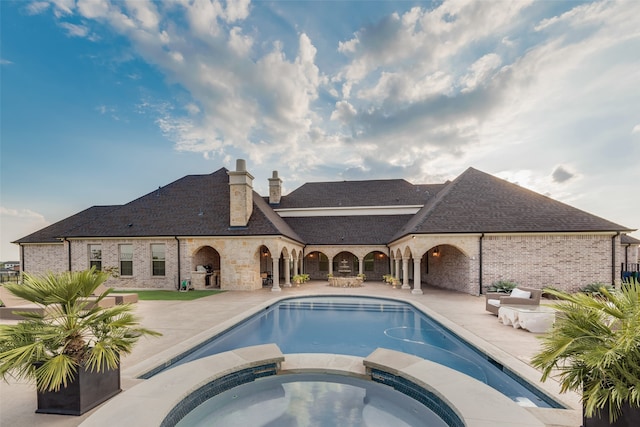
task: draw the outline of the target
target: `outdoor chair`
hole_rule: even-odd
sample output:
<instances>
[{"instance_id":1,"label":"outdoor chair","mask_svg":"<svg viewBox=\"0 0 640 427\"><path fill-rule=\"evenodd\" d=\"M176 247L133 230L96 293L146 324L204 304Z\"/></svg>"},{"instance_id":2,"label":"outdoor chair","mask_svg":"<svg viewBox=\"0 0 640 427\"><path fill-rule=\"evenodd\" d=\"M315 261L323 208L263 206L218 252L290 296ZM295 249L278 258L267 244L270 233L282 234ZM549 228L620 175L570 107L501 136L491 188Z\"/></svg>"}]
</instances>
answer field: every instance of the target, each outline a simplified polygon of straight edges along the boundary
<instances>
[{"instance_id":1,"label":"outdoor chair","mask_svg":"<svg viewBox=\"0 0 640 427\"><path fill-rule=\"evenodd\" d=\"M498 316L499 307L505 305L539 305L543 290L525 287L517 287L509 294L490 292L486 294L486 311Z\"/></svg>"}]
</instances>

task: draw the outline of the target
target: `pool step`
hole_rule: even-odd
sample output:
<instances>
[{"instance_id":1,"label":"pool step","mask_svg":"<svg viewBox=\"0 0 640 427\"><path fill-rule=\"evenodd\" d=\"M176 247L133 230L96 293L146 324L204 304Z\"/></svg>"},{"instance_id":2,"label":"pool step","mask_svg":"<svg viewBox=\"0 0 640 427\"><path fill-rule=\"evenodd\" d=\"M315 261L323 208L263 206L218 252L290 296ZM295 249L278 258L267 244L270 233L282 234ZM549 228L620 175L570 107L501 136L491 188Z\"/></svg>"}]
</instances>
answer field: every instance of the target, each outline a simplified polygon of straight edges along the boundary
<instances>
[{"instance_id":1,"label":"pool step","mask_svg":"<svg viewBox=\"0 0 640 427\"><path fill-rule=\"evenodd\" d=\"M392 304L370 303L346 303L324 302L283 302L278 306L282 310L316 310L349 311L380 312L410 312L411 310L407 307L400 305Z\"/></svg>"}]
</instances>

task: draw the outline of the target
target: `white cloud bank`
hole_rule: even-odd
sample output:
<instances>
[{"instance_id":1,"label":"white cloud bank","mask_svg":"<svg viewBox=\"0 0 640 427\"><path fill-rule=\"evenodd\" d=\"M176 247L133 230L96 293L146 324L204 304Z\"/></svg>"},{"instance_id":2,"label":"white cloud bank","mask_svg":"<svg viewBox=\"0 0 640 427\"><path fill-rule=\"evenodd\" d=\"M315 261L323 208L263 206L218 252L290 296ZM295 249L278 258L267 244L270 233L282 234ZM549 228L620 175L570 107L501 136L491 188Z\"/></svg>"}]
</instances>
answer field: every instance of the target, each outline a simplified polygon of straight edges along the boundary
<instances>
[{"instance_id":1,"label":"white cloud bank","mask_svg":"<svg viewBox=\"0 0 640 427\"><path fill-rule=\"evenodd\" d=\"M630 218L603 203L594 188L622 198L619 182L638 181L637 167L610 153L624 153L625 158L640 158L640 144L629 144L638 132L637 107L640 103L640 58L630 53L640 51L640 28L630 16L640 16L640 2L602 1L590 3L445 1L433 8L427 5L393 13L367 27L355 28L351 38L340 41L329 54L342 64L336 69L319 64L317 46L300 24L296 46L283 45L283 40L265 36L254 21L248 22L254 7L269 8L267 3L252 5L247 1L177 1L173 2L85 0L51 2L57 17L74 36L91 35L91 25L127 38L135 55L162 71L167 80L184 88L192 98L180 105L174 100L140 102L141 108L156 115L156 123L178 150L198 152L229 164L232 157L248 157L252 171L278 167L291 186L298 180L403 176L415 182L430 182L453 178L470 165L510 179L528 187L616 221ZM31 6L32 13L48 11L39 1ZM554 15L553 8L561 5L565 10Z\"/></svg>"}]
</instances>

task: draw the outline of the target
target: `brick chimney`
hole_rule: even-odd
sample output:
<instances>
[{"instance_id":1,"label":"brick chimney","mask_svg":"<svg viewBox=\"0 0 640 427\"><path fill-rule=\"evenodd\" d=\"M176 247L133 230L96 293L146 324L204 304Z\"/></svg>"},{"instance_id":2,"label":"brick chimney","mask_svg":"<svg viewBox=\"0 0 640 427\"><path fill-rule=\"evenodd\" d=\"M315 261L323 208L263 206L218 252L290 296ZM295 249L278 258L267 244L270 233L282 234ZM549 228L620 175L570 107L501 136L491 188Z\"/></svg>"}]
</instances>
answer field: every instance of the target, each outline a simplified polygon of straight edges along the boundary
<instances>
[{"instance_id":1,"label":"brick chimney","mask_svg":"<svg viewBox=\"0 0 640 427\"><path fill-rule=\"evenodd\" d=\"M230 227L243 227L247 226L250 217L252 213L253 205L253 193L252 182L254 177L246 171L246 163L244 159L236 159L236 171L228 171L230 191Z\"/></svg>"},{"instance_id":2,"label":"brick chimney","mask_svg":"<svg viewBox=\"0 0 640 427\"><path fill-rule=\"evenodd\" d=\"M276 205L280 203L281 198L282 184L282 180L278 176L278 172L273 170L272 174L272 178L268 178L269 184L269 204Z\"/></svg>"}]
</instances>

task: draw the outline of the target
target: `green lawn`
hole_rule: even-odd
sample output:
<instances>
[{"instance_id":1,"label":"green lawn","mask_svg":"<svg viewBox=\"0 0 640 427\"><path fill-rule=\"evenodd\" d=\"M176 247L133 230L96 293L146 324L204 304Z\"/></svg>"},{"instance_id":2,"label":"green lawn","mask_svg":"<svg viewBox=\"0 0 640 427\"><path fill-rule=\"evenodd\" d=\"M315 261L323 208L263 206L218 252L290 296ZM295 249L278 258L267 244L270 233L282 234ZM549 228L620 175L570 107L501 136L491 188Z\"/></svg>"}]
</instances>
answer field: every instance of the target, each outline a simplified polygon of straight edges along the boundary
<instances>
[{"instance_id":1,"label":"green lawn","mask_svg":"<svg viewBox=\"0 0 640 427\"><path fill-rule=\"evenodd\" d=\"M115 291L114 289L113 293L137 293L139 297L139 300L180 300L185 301L197 299L208 296L214 295L225 291L217 290L194 290L186 292L173 291L169 290L133 290L129 291L121 290Z\"/></svg>"}]
</instances>

